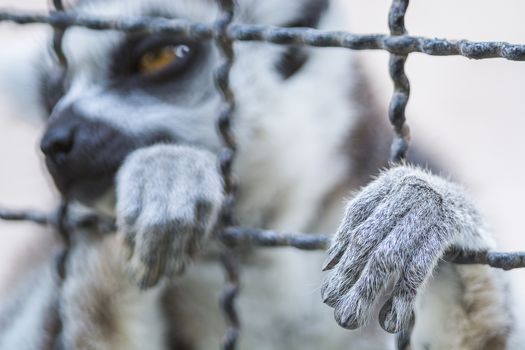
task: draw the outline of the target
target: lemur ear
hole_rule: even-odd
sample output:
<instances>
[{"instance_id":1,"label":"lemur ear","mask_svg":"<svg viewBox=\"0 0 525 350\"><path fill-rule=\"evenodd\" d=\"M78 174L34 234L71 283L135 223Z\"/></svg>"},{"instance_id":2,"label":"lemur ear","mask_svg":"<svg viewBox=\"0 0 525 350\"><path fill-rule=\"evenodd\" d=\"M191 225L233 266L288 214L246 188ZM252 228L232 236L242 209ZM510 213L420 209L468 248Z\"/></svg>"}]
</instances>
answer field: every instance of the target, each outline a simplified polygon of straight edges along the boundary
<instances>
[{"instance_id":1,"label":"lemur ear","mask_svg":"<svg viewBox=\"0 0 525 350\"><path fill-rule=\"evenodd\" d=\"M309 0L304 3L302 11L299 17L289 23L285 24L285 27L303 27L316 28L318 25L323 14L327 9L329 5L330 0Z\"/></svg>"},{"instance_id":2,"label":"lemur ear","mask_svg":"<svg viewBox=\"0 0 525 350\"><path fill-rule=\"evenodd\" d=\"M62 5L64 9L65 10L69 10L74 8L84 3L86 3L91 1L93 0L61 0ZM55 8L54 4L55 0L48 0L48 4L50 9L54 9Z\"/></svg>"},{"instance_id":3,"label":"lemur ear","mask_svg":"<svg viewBox=\"0 0 525 350\"><path fill-rule=\"evenodd\" d=\"M286 80L296 74L306 63L309 57L307 48L294 46L288 46L275 64L277 72ZM284 25L286 27L300 27L317 28L323 14L327 9L329 5L329 0L309 0L304 3L300 16Z\"/></svg>"}]
</instances>

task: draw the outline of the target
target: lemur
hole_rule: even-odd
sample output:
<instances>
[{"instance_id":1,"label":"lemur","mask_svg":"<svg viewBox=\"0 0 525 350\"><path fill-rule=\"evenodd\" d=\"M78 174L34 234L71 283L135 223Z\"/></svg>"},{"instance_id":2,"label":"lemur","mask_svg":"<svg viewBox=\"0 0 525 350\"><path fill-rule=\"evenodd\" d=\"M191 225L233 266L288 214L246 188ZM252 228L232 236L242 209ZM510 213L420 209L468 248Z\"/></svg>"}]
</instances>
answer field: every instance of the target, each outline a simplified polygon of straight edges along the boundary
<instances>
[{"instance_id":1,"label":"lemur","mask_svg":"<svg viewBox=\"0 0 525 350\"><path fill-rule=\"evenodd\" d=\"M391 134L354 55L345 49L318 49L237 41L230 84L236 95L234 131L239 147L233 170L239 185L236 215L240 225L282 231L335 233L327 258L321 253L248 249L242 256L242 290L238 302L242 328L239 349L396 349L395 333L405 328L416 314L410 347L414 350L464 349L517 349L525 346L518 340L502 274L485 266L456 266L440 259L450 246L474 250L491 249L495 246L482 217L459 186L416 165L387 163ZM43 349L51 343L50 317L57 308L63 325L58 336L60 349L217 349L225 327L216 298L224 283L212 235L224 197L222 180L216 162L221 143L214 126L222 98L213 86L213 75L220 58L214 43L177 35L124 33L73 27L66 32L62 43L68 64L67 76L56 80L56 61L44 46L33 67L40 83L24 97L40 104L48 117L40 146L53 181L78 214L88 211L113 216L118 224L115 235L75 232L66 267L67 277L61 288L57 288L51 258L48 266L27 268L28 282L14 289L12 301L4 303L0 327L0 349ZM338 30L348 29L344 4L335 0L237 0L234 22ZM218 8L211 0L83 0L70 11L97 16L159 16L211 23L217 18Z\"/></svg>"}]
</instances>

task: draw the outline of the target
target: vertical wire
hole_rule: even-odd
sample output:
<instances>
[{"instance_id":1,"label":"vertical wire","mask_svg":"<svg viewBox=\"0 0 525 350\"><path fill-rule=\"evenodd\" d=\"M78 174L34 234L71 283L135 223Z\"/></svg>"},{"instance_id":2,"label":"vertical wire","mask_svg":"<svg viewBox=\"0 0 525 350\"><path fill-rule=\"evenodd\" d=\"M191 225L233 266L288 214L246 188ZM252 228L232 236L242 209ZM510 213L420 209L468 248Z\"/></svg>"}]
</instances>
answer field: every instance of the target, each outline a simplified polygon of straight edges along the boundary
<instances>
[{"instance_id":1,"label":"vertical wire","mask_svg":"<svg viewBox=\"0 0 525 350\"><path fill-rule=\"evenodd\" d=\"M410 89L410 84L404 69L407 57L407 55L391 54L389 62L389 73L394 85L394 92L389 107L389 119L394 129L395 135L391 146L390 155L390 160L394 162L398 162L405 159L409 147L410 139L410 131L406 121L405 111L409 99ZM407 34L404 21L407 8L409 4L409 0L393 0L389 13L388 22L391 36L397 36ZM398 350L408 350L410 347L410 340L415 321L415 315L412 313L411 321L408 327L397 334L396 346Z\"/></svg>"},{"instance_id":2,"label":"vertical wire","mask_svg":"<svg viewBox=\"0 0 525 350\"><path fill-rule=\"evenodd\" d=\"M389 73L394 85L394 92L389 107L389 119L394 129L395 133L394 139L391 147L390 160L396 162L400 161L406 158L406 154L409 146L410 138L410 133L408 125L406 123L405 109L409 99L410 90L410 86L408 78L405 73L404 68L407 57L407 55L391 54L389 62ZM389 14L389 21L390 34L394 36L403 35L407 33L404 22L405 14L410 0L393 0Z\"/></svg>"},{"instance_id":3,"label":"vertical wire","mask_svg":"<svg viewBox=\"0 0 525 350\"><path fill-rule=\"evenodd\" d=\"M62 45L63 38L65 33L66 29L54 28L53 42L52 46L60 67L65 70L67 67L67 60L64 53ZM65 10L62 0L53 0L53 12L60 12Z\"/></svg>"},{"instance_id":4,"label":"vertical wire","mask_svg":"<svg viewBox=\"0 0 525 350\"><path fill-rule=\"evenodd\" d=\"M232 22L234 14L234 0L218 0L220 14L214 26L215 34L215 42L221 56L222 61L215 72L215 84L222 97L222 105L217 122L217 126L223 145L219 153L219 165L224 184L225 199L221 216L221 229L235 224L234 214L236 185L232 173L232 165L235 157L237 146L232 129L233 114L235 107L234 94L229 85L230 71L234 61L233 41L226 36L228 27ZM240 330L240 322L235 305L236 298L239 292L239 266L237 257L231 248L225 247L221 257L222 263L226 273L226 285L223 290L220 299L220 303L227 324L227 328L222 345L223 350L235 350Z\"/></svg>"},{"instance_id":5,"label":"vertical wire","mask_svg":"<svg viewBox=\"0 0 525 350\"><path fill-rule=\"evenodd\" d=\"M64 247L62 251L55 256L55 265L58 288L61 288L66 278L66 267L70 246L70 233L66 224L68 212L68 203L63 199L55 216L55 226L62 240ZM57 60L58 66L57 70L53 74L53 79L62 80L66 73L68 65L66 57L64 53L62 43L66 29L62 29L54 28L53 33L52 48ZM53 349L59 349L63 347L60 336L62 329L63 323L60 312L60 296L57 301L56 310L56 314L53 319L55 324L51 327L52 333L49 346ZM62 0L53 0L53 7L52 12L61 12L65 10Z\"/></svg>"}]
</instances>

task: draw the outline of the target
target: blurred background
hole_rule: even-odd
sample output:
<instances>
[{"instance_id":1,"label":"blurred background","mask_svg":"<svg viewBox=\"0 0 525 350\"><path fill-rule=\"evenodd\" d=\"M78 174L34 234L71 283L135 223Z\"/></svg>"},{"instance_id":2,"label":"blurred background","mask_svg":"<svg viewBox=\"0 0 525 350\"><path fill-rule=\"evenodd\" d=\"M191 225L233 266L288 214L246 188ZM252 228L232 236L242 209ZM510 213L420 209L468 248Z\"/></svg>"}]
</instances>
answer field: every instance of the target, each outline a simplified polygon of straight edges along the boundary
<instances>
[{"instance_id":1,"label":"blurred background","mask_svg":"<svg viewBox=\"0 0 525 350\"><path fill-rule=\"evenodd\" d=\"M523 179L525 142L525 107L523 92L525 77L525 63L507 61L500 59L475 61L460 57L432 57L413 53L407 61L407 70L411 83L411 96L407 111L408 122L412 130L413 139L433 155L461 182L468 188L479 208L486 214L498 240L500 250L525 250L525 231L522 225L525 194L525 184ZM523 22L525 2L518 0L499 2L483 0L412 0L405 21L410 34L454 39L487 40L498 40L525 44L525 26ZM0 205L12 208L32 208L48 210L57 199L44 169L37 145L42 125L35 118L22 118L4 92L0 92ZM30 224L7 224L0 222L0 300L7 287L18 277L12 273L13 267L25 260L46 256L51 246L52 234ZM28 56L29 41L41 40L44 27L37 25L23 27L0 23L0 85L6 74L15 74L23 63L18 57ZM386 0L346 0L354 33L384 33L388 31L386 19L390 2ZM378 99L386 109L393 88L388 75L388 53L375 51L357 53L369 74ZM46 0L0 0L0 8L44 10L48 7ZM520 293L525 290L525 270L506 273L515 285L515 292Z\"/></svg>"}]
</instances>

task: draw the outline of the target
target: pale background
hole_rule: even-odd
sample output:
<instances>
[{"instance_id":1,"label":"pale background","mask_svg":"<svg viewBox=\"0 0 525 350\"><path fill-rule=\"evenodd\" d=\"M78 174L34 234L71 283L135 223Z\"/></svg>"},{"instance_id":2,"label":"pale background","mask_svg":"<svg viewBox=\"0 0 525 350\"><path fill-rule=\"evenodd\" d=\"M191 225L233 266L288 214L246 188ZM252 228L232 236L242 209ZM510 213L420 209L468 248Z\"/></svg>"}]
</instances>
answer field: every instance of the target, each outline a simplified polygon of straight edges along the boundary
<instances>
[{"instance_id":1,"label":"pale background","mask_svg":"<svg viewBox=\"0 0 525 350\"><path fill-rule=\"evenodd\" d=\"M523 228L525 188L523 181L525 141L525 108L523 92L525 73L525 63L511 62L499 59L473 61L459 57L431 57L414 53L408 60L407 70L411 83L412 91L407 114L414 138L445 164L468 188L481 210L486 213L497 237L501 250L525 250L525 232ZM410 34L473 40L501 40L517 43L525 43L525 26L523 22L525 2L521 0L508 0L501 2L482 0L412 0L405 23ZM18 208L26 207L48 209L57 197L49 187L50 181L44 173L37 145L41 127L37 122L19 122L18 113L0 90L0 205ZM34 259L48 250L51 234L30 224L5 224L0 222L0 296L13 281L12 267L27 258ZM389 4L387 0L348 0L355 33L387 32L386 20ZM388 54L374 51L358 53L369 71L376 92L385 109L392 90L387 68ZM39 39L37 25L28 29L0 23L0 64L15 53L24 51L27 42ZM13 7L27 9L45 9L47 2L40 0L0 0L0 7ZM521 294L525 287L525 270L508 272L507 276L515 282L515 292ZM5 64L0 69L0 85L6 74L15 74ZM16 60L11 62L15 68L20 61Z\"/></svg>"}]
</instances>

